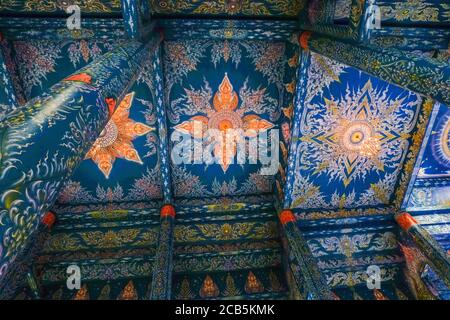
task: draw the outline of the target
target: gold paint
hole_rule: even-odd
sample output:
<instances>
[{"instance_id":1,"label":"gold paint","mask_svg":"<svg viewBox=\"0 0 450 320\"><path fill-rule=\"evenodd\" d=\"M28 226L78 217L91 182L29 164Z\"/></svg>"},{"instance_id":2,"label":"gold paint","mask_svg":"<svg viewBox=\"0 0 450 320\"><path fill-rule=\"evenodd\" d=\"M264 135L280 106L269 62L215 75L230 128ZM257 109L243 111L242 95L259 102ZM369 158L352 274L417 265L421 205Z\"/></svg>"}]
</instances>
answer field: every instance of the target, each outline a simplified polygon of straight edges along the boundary
<instances>
[{"instance_id":1,"label":"gold paint","mask_svg":"<svg viewBox=\"0 0 450 320\"><path fill-rule=\"evenodd\" d=\"M236 288L235 283L233 277L229 274L227 274L225 282L226 282L226 286L224 292L223 291L223 296L228 297L234 297L242 295L240 290Z\"/></svg>"},{"instance_id":2,"label":"gold paint","mask_svg":"<svg viewBox=\"0 0 450 320\"><path fill-rule=\"evenodd\" d=\"M124 288L118 297L117 300L136 300L138 299L137 292L135 288L132 280L130 280Z\"/></svg>"},{"instance_id":3,"label":"gold paint","mask_svg":"<svg viewBox=\"0 0 450 320\"><path fill-rule=\"evenodd\" d=\"M218 204L206 205L208 212L216 212L235 211L239 211L245 208L247 204L243 203L234 203L232 204Z\"/></svg>"},{"instance_id":4,"label":"gold paint","mask_svg":"<svg viewBox=\"0 0 450 320\"><path fill-rule=\"evenodd\" d=\"M77 292L74 297L73 300L89 300L89 296L88 289L86 284L84 284Z\"/></svg>"},{"instance_id":5,"label":"gold paint","mask_svg":"<svg viewBox=\"0 0 450 320\"><path fill-rule=\"evenodd\" d=\"M116 158L120 158L140 164L143 163L136 149L134 148L133 141L136 137L145 135L155 129L144 124L133 120L129 118L129 114L134 98L134 92L126 95L112 115L109 121L92 147L86 155L85 159L92 159L107 179L109 176Z\"/></svg>"},{"instance_id":6,"label":"gold paint","mask_svg":"<svg viewBox=\"0 0 450 320\"><path fill-rule=\"evenodd\" d=\"M250 271L247 277L247 279L245 285L245 292L248 294L257 293L261 293L264 291L264 287L262 284L253 273L254 272Z\"/></svg>"},{"instance_id":7,"label":"gold paint","mask_svg":"<svg viewBox=\"0 0 450 320\"><path fill-rule=\"evenodd\" d=\"M199 292L200 297L205 298L213 298L218 296L220 292L219 289L213 280L209 275L207 275L203 282L203 284Z\"/></svg>"}]
</instances>

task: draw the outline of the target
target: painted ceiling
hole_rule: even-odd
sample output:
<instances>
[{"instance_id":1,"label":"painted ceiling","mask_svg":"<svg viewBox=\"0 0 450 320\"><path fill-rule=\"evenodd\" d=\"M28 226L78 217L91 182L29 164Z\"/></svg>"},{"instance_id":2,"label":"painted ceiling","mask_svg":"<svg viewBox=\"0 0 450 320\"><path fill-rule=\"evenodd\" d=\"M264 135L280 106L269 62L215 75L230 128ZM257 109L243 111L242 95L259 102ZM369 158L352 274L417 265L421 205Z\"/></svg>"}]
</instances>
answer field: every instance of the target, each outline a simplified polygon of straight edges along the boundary
<instances>
[{"instance_id":1,"label":"painted ceiling","mask_svg":"<svg viewBox=\"0 0 450 320\"><path fill-rule=\"evenodd\" d=\"M443 209L447 208L450 200L450 190L448 186L450 181L450 110L448 106L440 104L436 104L432 114L433 123L430 127L426 138L426 142L423 148L420 164L418 164L415 179L409 200L406 206L411 210L420 210Z\"/></svg>"},{"instance_id":2,"label":"painted ceiling","mask_svg":"<svg viewBox=\"0 0 450 320\"><path fill-rule=\"evenodd\" d=\"M332 219L322 222L314 220L300 220L298 224L310 248L313 255L317 260L319 268L324 272L329 286L338 294L341 288L354 287L353 299L357 299L358 295L366 295L371 293L367 291L365 274L369 265L379 265L382 276L382 287L391 287L392 289L383 292L401 296L409 293L400 285L402 274L401 270L404 260L397 243L398 239L398 230L389 216L378 216L341 219ZM353 292L346 292L343 296L348 294Z\"/></svg>"},{"instance_id":3,"label":"painted ceiling","mask_svg":"<svg viewBox=\"0 0 450 320\"><path fill-rule=\"evenodd\" d=\"M281 1L267 0L260 1L238 0L204 1L162 0L145 0L151 8L152 14L157 15L213 15L218 16L222 15L245 16L260 16L295 17L304 6L304 1L300 0L285 0ZM66 8L73 4L79 5L83 13L88 15L105 16L110 16L112 15L121 16L121 0L50 0L46 1L28 0L21 1L13 0L4 0L0 6L0 13L12 14L13 13L27 13L51 15L64 15Z\"/></svg>"},{"instance_id":4,"label":"painted ceiling","mask_svg":"<svg viewBox=\"0 0 450 320\"><path fill-rule=\"evenodd\" d=\"M121 112L115 114L92 150L86 155L86 159L62 191L58 201L62 203L78 204L152 200L161 198L161 183L158 171L158 136L155 125L156 117L152 94L154 73L150 63L131 89L121 105ZM44 89L51 86L106 52L111 50L120 43L109 41L35 41L31 42L19 41L13 43L12 52L25 97L28 100L40 95Z\"/></svg>"},{"instance_id":5,"label":"painted ceiling","mask_svg":"<svg viewBox=\"0 0 450 320\"><path fill-rule=\"evenodd\" d=\"M403 166L417 153L416 149L420 147L412 139L417 129L425 126L427 118L426 109L422 107L423 102L420 96L370 76L360 71L333 61L318 54L312 54L307 71L307 85L305 91L303 106L299 107L300 111L298 131L293 134L295 155L291 164L295 173L293 178L288 182L291 189L289 207L303 210L316 209L352 209L362 207L383 207L398 201L396 191L405 187Z\"/></svg>"},{"instance_id":6,"label":"painted ceiling","mask_svg":"<svg viewBox=\"0 0 450 320\"><path fill-rule=\"evenodd\" d=\"M295 17L305 5L303 0L289 0L275 1L271 0L263 1L235 0L205 1L201 1L159 0L150 0L152 11L154 14L185 15L225 15L248 16L266 16L289 17Z\"/></svg>"},{"instance_id":7,"label":"painted ceiling","mask_svg":"<svg viewBox=\"0 0 450 320\"><path fill-rule=\"evenodd\" d=\"M381 14L382 22L398 25L407 25L411 24L420 25L446 25L450 21L450 17L448 14L449 4L444 1L434 0L429 1L421 0L392 1L388 0L383 0L381 1L377 1ZM337 23L341 23L344 21L348 21L350 10L351 0L338 0L336 3L337 10L335 11L334 20ZM314 1L319 4L323 1Z\"/></svg>"},{"instance_id":8,"label":"painted ceiling","mask_svg":"<svg viewBox=\"0 0 450 320\"><path fill-rule=\"evenodd\" d=\"M70 5L77 4L80 8L83 14L96 16L100 15L109 16L113 15L120 16L122 15L121 6L121 0L47 0L43 1L37 0L4 0L0 5L0 14L31 14L57 16L66 15L66 10Z\"/></svg>"},{"instance_id":9,"label":"painted ceiling","mask_svg":"<svg viewBox=\"0 0 450 320\"><path fill-rule=\"evenodd\" d=\"M283 245L277 222L274 201L293 209L298 219L298 226L334 294L342 299L381 298L365 287L364 274L370 264L380 265L383 277L383 294L390 299L403 299L411 296L402 277L405 260L398 244L399 233L391 214L400 207L413 213L445 250L449 250L450 221L448 208L450 198L449 107L429 102L421 96L318 54L301 55L298 40L298 25L293 19L305 6L304 1L165 1L148 0L153 15L160 19L156 24L165 37L158 51L147 60L141 73L76 171L66 182L53 209L58 214L58 223L37 258L36 269L46 289L46 297L86 299L149 298L159 223L158 209L169 189L177 210L174 238L173 299L234 298L287 298L290 279L283 272ZM62 17L66 6L76 2L90 19L84 34L42 31L65 29L58 21L40 22L40 30L32 30L15 18L3 23L5 39L1 40L2 53L20 104L39 96L48 88L123 43L125 36L122 26L120 1L1 1L0 16L31 14ZM242 129L279 130L278 140L265 142L280 162L266 174L260 174L265 168L260 162L236 164L237 149L221 144L210 151L221 163L204 164L194 146L209 147L196 135L214 129L221 135L226 128ZM396 25L431 23L437 27L449 21L445 13L446 4L438 1L409 0L405 2L380 1L386 22ZM75 294L64 289L64 268L74 261L82 263L83 274L88 274L86 287ZM170 175L161 171L168 152L181 147L192 150L192 157L182 157L183 164L170 158ZM310 18L319 20L326 16L326 1L312 1L309 8ZM349 12L349 1L338 1L335 24L346 23ZM419 52L448 62L448 51L442 49L441 40L438 50ZM9 103L0 91L0 112ZM176 137L181 135L190 142L185 145ZM162 118L167 122L167 132L161 129ZM402 10L406 2L415 9ZM165 104L165 115L157 108ZM401 203L406 193L408 202Z\"/></svg>"},{"instance_id":10,"label":"painted ceiling","mask_svg":"<svg viewBox=\"0 0 450 320\"><path fill-rule=\"evenodd\" d=\"M450 142L449 130L450 126L450 110L448 106L436 102L431 115L430 120L418 160L414 169L412 180L409 185L408 192L403 204L406 210L413 213L415 218L433 237L447 253L450 249L450 244L448 240L450 235L450 214L448 209L450 202L450 154L449 150Z\"/></svg>"},{"instance_id":11,"label":"painted ceiling","mask_svg":"<svg viewBox=\"0 0 450 320\"><path fill-rule=\"evenodd\" d=\"M120 112L114 114L81 165L67 183L61 192L58 202L62 204L112 203L136 201L150 201L162 199L162 186L159 166L158 139L156 112L152 91L154 90L155 76L152 64L149 64L142 73L125 98L121 103L119 108Z\"/></svg>"},{"instance_id":12,"label":"painted ceiling","mask_svg":"<svg viewBox=\"0 0 450 320\"><path fill-rule=\"evenodd\" d=\"M288 108L291 103L293 90L295 86L295 58L297 54L295 46L288 42L239 41L226 41L198 40L194 41L166 41L164 47L165 95L168 102L169 135L173 136L175 131L186 134L187 138L195 137L194 126L195 121L201 123L204 130L212 129L221 130L223 125L236 129L246 130L255 126L263 130L279 128L279 120L283 108ZM192 159L183 159L182 164L172 163L172 177L175 197L185 198L216 197L263 194L272 193L275 174L277 167L266 175L260 175L261 165L247 163L241 164L231 162L234 152L229 155L222 151L225 146L221 145L213 150L213 155L223 161L206 166L195 163L202 163L201 155ZM177 148L181 142L172 141L172 148Z\"/></svg>"}]
</instances>

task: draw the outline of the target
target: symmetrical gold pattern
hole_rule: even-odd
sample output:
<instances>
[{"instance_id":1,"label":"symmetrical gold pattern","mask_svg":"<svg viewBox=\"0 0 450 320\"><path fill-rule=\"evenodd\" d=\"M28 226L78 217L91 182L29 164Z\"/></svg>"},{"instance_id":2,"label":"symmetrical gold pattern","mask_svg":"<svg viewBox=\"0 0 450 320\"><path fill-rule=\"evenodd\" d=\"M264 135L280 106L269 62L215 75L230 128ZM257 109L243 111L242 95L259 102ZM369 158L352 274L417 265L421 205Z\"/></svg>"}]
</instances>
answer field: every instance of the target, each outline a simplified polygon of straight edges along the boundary
<instances>
[{"instance_id":1,"label":"symmetrical gold pattern","mask_svg":"<svg viewBox=\"0 0 450 320\"><path fill-rule=\"evenodd\" d=\"M226 72L217 93L213 96L213 104L214 110L210 112L207 116L193 116L190 120L182 122L174 128L182 133L189 134L195 138L202 138L207 130L215 130L222 136L214 138L216 144L214 147L214 156L220 160L219 162L224 172L226 172L233 159L236 154L236 142L243 138L238 135L234 138L230 138L230 134L237 133L241 128L245 136L255 136L258 132L267 130L273 128L274 124L253 114L249 115L244 115L242 110L237 109L239 102L239 98L232 85ZM193 94L190 99L201 99L201 97L197 97ZM255 99L261 99L262 95L253 97ZM208 134L214 134L214 131L209 131Z\"/></svg>"},{"instance_id":2,"label":"symmetrical gold pattern","mask_svg":"<svg viewBox=\"0 0 450 320\"><path fill-rule=\"evenodd\" d=\"M129 118L129 113L134 97L134 92L126 95L92 147L85 157L87 159L91 159L95 162L106 178L109 178L114 163L116 158L120 158L142 164L142 161L137 151L134 147L132 142L136 137L144 135L155 129L141 123L133 120Z\"/></svg>"}]
</instances>

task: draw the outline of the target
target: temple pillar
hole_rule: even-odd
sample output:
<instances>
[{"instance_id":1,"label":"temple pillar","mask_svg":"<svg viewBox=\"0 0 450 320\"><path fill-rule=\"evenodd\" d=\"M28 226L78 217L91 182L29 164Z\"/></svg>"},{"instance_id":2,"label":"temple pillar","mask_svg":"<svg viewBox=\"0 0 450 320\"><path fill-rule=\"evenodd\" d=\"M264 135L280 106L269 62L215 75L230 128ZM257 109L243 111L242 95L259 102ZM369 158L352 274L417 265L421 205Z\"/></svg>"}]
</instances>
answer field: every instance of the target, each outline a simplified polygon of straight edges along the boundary
<instances>
[{"instance_id":1,"label":"temple pillar","mask_svg":"<svg viewBox=\"0 0 450 320\"><path fill-rule=\"evenodd\" d=\"M307 31L301 33L299 41L302 48L306 50L310 50L345 64L359 69L383 80L426 96L448 105L450 104L450 66L446 63L398 50L372 46L366 46L354 43L350 41L342 41Z\"/></svg>"},{"instance_id":2,"label":"temple pillar","mask_svg":"<svg viewBox=\"0 0 450 320\"><path fill-rule=\"evenodd\" d=\"M128 38L133 39L141 39L145 37L146 33L151 29L150 22L151 11L147 0L121 0L123 20L124 20L124 25Z\"/></svg>"},{"instance_id":3,"label":"temple pillar","mask_svg":"<svg viewBox=\"0 0 450 320\"><path fill-rule=\"evenodd\" d=\"M151 300L167 300L171 298L172 271L173 267L172 259L173 253L173 238L175 214L175 209L171 204L166 204L161 207L160 216L161 221L159 234L158 245L153 271L151 294Z\"/></svg>"},{"instance_id":4,"label":"temple pillar","mask_svg":"<svg viewBox=\"0 0 450 320\"><path fill-rule=\"evenodd\" d=\"M311 56L309 50L304 50L300 49L299 56L297 74L297 81L294 99L293 100L293 115L291 127L292 126L290 143L288 151L288 159L286 173L286 179L284 187L284 197L282 206L285 208L289 208L292 200L292 191L296 176L296 172L295 168L296 164L296 157L298 153L296 149L297 148L298 138L300 134L301 111L305 104L308 80L308 70L310 66Z\"/></svg>"},{"instance_id":5,"label":"temple pillar","mask_svg":"<svg viewBox=\"0 0 450 320\"><path fill-rule=\"evenodd\" d=\"M368 21L373 16L367 11L374 7L373 6L374 0L370 1L362 0L352 0L350 4L349 17L349 21L348 25L340 25L334 24L335 1L326 1L324 7L314 11L311 11L311 2L308 4L307 9L300 12L299 19L300 27L302 30L306 30L344 40L349 40L353 42L360 42L367 41L370 36L370 31L367 27L369 26ZM309 12L311 12L313 17L320 13L321 21L315 21L315 18L311 19Z\"/></svg>"},{"instance_id":6,"label":"temple pillar","mask_svg":"<svg viewBox=\"0 0 450 320\"><path fill-rule=\"evenodd\" d=\"M428 231L419 224L417 222L408 212L400 212L395 215L395 219L399 225L412 239L417 247L427 260L427 261L448 287L450 287L450 260L448 255L434 238L430 235Z\"/></svg>"},{"instance_id":7,"label":"temple pillar","mask_svg":"<svg viewBox=\"0 0 450 320\"><path fill-rule=\"evenodd\" d=\"M162 184L163 200L164 203L171 203L173 199L172 191L171 187L170 158L169 141L167 125L167 119L166 108L164 104L163 80L161 48L158 48L153 65L155 71L154 84L154 98L157 117L157 121L159 141L159 154L160 160L159 164L160 168Z\"/></svg>"},{"instance_id":8,"label":"temple pillar","mask_svg":"<svg viewBox=\"0 0 450 320\"><path fill-rule=\"evenodd\" d=\"M328 286L324 275L321 273L316 261L312 254L308 245L298 229L295 216L292 210L286 209L280 212L279 218L285 233L288 246L287 250L289 265L292 271L294 279L297 285L297 288L303 299L312 300L333 300L334 296Z\"/></svg>"},{"instance_id":9,"label":"temple pillar","mask_svg":"<svg viewBox=\"0 0 450 320\"><path fill-rule=\"evenodd\" d=\"M31 235L38 227L43 214L52 207L64 182L81 162L107 123L118 104L129 90L150 53L160 42L161 38L158 34L146 44L136 41L128 41L55 85L19 109L7 115L6 119L0 123L0 136L4 142L1 146L0 155L0 226L0 283L16 258L26 246Z\"/></svg>"}]
</instances>

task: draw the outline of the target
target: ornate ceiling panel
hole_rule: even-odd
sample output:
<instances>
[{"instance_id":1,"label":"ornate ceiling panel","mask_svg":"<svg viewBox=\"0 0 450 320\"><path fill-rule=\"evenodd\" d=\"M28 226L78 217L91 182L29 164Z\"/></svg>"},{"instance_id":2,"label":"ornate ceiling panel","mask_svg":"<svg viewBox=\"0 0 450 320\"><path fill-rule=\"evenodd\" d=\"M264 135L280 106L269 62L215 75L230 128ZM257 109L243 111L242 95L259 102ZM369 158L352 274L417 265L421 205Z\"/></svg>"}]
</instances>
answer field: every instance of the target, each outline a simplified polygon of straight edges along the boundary
<instances>
[{"instance_id":1,"label":"ornate ceiling panel","mask_svg":"<svg viewBox=\"0 0 450 320\"><path fill-rule=\"evenodd\" d=\"M66 207L69 212L58 211L58 224L45 242L39 256L35 262L35 267L41 276L42 294L48 298L55 299L126 299L149 298L151 285L151 274L157 249L157 242L159 230L159 210L104 210L85 212L75 212ZM79 266L83 276L83 290L68 290L66 283L66 266L75 264Z\"/></svg>"},{"instance_id":2,"label":"ornate ceiling panel","mask_svg":"<svg viewBox=\"0 0 450 320\"><path fill-rule=\"evenodd\" d=\"M300 107L299 132L292 150L295 154L294 169L294 179L290 183L293 190L288 204L295 209L348 209L360 207L377 207L398 203L406 186L420 143L418 139L425 127L431 107L426 104L422 107L423 102L420 96L387 83L355 69L338 63L316 54L312 54L307 72L307 83L305 93L305 104Z\"/></svg>"},{"instance_id":3,"label":"ornate ceiling panel","mask_svg":"<svg viewBox=\"0 0 450 320\"><path fill-rule=\"evenodd\" d=\"M296 59L296 46L287 42L194 40L192 41L165 41L164 46L164 58L165 92L168 109L169 136L173 135L174 154L181 155L176 163L173 159L172 177L175 196L183 198L237 196L272 193L274 183L274 175L279 168L276 163L274 172L265 175L260 173L261 167L260 162L251 165L248 160L243 164L238 164L236 145L219 142L213 145L205 140L212 131L223 133L228 129L243 130L254 129L264 133L277 128L282 108L287 108L292 99L295 65L289 62ZM220 160L216 163L206 164L201 153L197 153L183 152L183 148L191 150L190 142L199 141L204 137L203 147L210 147L213 156ZM183 140L179 140L175 135L183 135ZM200 125L200 131L196 130L194 125Z\"/></svg>"},{"instance_id":4,"label":"ornate ceiling panel","mask_svg":"<svg viewBox=\"0 0 450 320\"><path fill-rule=\"evenodd\" d=\"M380 9L382 22L399 25L405 25L412 24L416 25L421 24L425 24L446 25L450 20L450 14L449 16L450 5L444 1L436 0L408 0L402 1L382 0L375 3ZM336 11L334 17L335 21L340 21L340 22L348 20L350 13L351 0L338 0L336 3ZM319 3L322 1L316 1Z\"/></svg>"},{"instance_id":5,"label":"ornate ceiling panel","mask_svg":"<svg viewBox=\"0 0 450 320\"><path fill-rule=\"evenodd\" d=\"M433 122L427 134L423 148L421 160L418 165L413 187L407 205L407 210L436 210L448 208L450 200L450 109L447 105L436 104L432 117Z\"/></svg>"},{"instance_id":6,"label":"ornate ceiling panel","mask_svg":"<svg viewBox=\"0 0 450 320\"><path fill-rule=\"evenodd\" d=\"M0 14L30 14L53 15L67 15L65 10L71 5L75 4L79 6L83 15L121 15L121 0L47 0L43 1L39 0L3 0L0 4Z\"/></svg>"},{"instance_id":7,"label":"ornate ceiling panel","mask_svg":"<svg viewBox=\"0 0 450 320\"><path fill-rule=\"evenodd\" d=\"M61 193L58 201L63 204L101 204L135 201L151 201L162 197L160 175L158 167L158 153L157 149L158 139L156 131L156 112L153 100L153 88L154 78L153 66L149 63L116 111L91 150L87 154L85 160L74 174L72 179L68 180ZM118 45L121 41L99 40L41 41L16 41L12 43L12 51L14 60L18 69L18 73L26 98L30 99L41 94L44 89L50 87L54 84Z\"/></svg>"},{"instance_id":8,"label":"ornate ceiling panel","mask_svg":"<svg viewBox=\"0 0 450 320\"><path fill-rule=\"evenodd\" d=\"M114 203L132 201L152 201L162 198L162 189L161 176L159 168L158 137L156 126L156 112L152 93L155 74L150 63L144 70L128 94L122 101L90 151L87 154L84 161L65 185L59 196L58 202L65 204L98 203Z\"/></svg>"},{"instance_id":9,"label":"ornate ceiling panel","mask_svg":"<svg viewBox=\"0 0 450 320\"><path fill-rule=\"evenodd\" d=\"M121 43L120 41L104 40L71 40L65 41L43 40L29 40L25 41L14 41L11 48L12 54L27 101L39 95L46 89L50 87L59 81L91 62L96 58L111 50Z\"/></svg>"},{"instance_id":10,"label":"ornate ceiling panel","mask_svg":"<svg viewBox=\"0 0 450 320\"><path fill-rule=\"evenodd\" d=\"M176 15L214 15L251 16L264 16L287 17L295 18L300 10L304 8L306 1L302 0L264 0L260 1L240 0L199 1L169 0L148 0L150 1L153 14Z\"/></svg>"},{"instance_id":11,"label":"ornate ceiling panel","mask_svg":"<svg viewBox=\"0 0 450 320\"><path fill-rule=\"evenodd\" d=\"M389 217L383 216L333 219L328 221L310 221L302 220L298 222L299 227L307 242L313 255L318 260L318 265L325 274L330 288L351 287L360 285L366 286L367 268L372 265L378 266L382 275L382 288L386 288L384 283L397 282L403 261L398 245L397 227Z\"/></svg>"},{"instance_id":12,"label":"ornate ceiling panel","mask_svg":"<svg viewBox=\"0 0 450 320\"><path fill-rule=\"evenodd\" d=\"M164 29L165 40L207 39L252 40L265 40L282 41L290 39L293 32L298 31L298 26L296 21L283 21L251 20L247 19L243 20L194 19L161 19L157 21L159 27Z\"/></svg>"}]
</instances>

